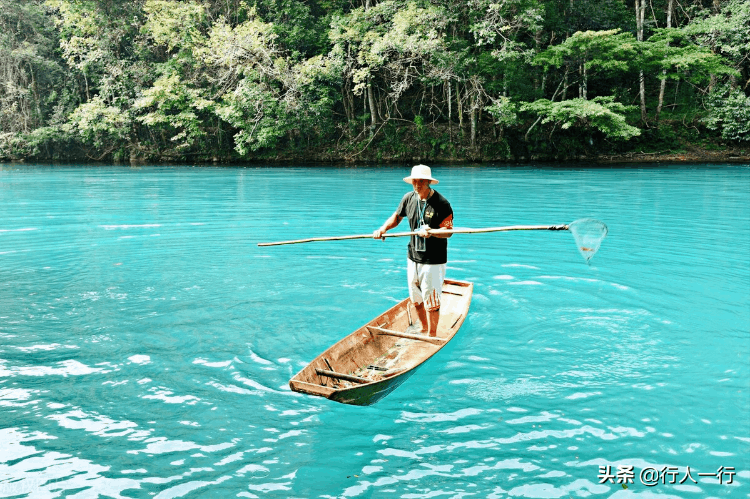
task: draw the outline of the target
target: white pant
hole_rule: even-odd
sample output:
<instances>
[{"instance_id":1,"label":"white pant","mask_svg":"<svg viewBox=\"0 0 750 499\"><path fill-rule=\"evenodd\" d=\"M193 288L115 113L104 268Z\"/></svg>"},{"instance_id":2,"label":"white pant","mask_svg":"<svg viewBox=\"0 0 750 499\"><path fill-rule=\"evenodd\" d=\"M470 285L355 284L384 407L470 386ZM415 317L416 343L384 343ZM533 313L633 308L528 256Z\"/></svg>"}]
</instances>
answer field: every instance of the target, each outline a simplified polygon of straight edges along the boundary
<instances>
[{"instance_id":1,"label":"white pant","mask_svg":"<svg viewBox=\"0 0 750 499\"><path fill-rule=\"evenodd\" d=\"M419 264L407 258L407 276L410 300L415 304L424 303L427 311L436 311L440 309L440 302L443 282L445 278L446 270L446 264L431 265L427 264Z\"/></svg>"}]
</instances>

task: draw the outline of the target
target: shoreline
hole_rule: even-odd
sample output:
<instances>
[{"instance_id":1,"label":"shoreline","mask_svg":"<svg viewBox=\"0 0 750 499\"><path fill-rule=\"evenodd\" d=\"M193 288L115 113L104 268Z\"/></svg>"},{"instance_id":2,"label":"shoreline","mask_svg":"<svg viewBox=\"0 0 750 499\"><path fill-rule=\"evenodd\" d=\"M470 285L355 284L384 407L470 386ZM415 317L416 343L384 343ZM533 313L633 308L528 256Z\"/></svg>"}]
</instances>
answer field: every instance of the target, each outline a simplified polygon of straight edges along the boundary
<instances>
[{"instance_id":1,"label":"shoreline","mask_svg":"<svg viewBox=\"0 0 750 499\"><path fill-rule=\"evenodd\" d=\"M0 163L29 165L42 163L64 165L77 164L100 165L104 164L144 166L150 164L178 165L227 166L250 166L263 164L276 166L303 165L321 165L354 167L358 166L419 163L440 164L452 163L460 165L475 164L538 165L557 163L561 164L582 163L593 167L620 164L662 163L667 164L711 163L720 164L735 164L750 163L750 147L722 150L695 150L679 152L660 152L652 153L638 152L609 155L566 157L533 157L529 158L521 157L516 159L484 158L461 159L448 157L382 158L378 160L366 159L355 161L344 158L317 157L313 154L299 157L295 155L248 159L228 158L192 162L188 160L178 161L150 161L146 160L116 161L95 161L71 158L62 160L37 158L7 159L0 158Z\"/></svg>"},{"instance_id":2,"label":"shoreline","mask_svg":"<svg viewBox=\"0 0 750 499\"><path fill-rule=\"evenodd\" d=\"M642 152L608 156L606 155L599 156L595 161L606 164L615 163L647 163L651 162L664 163L700 163L704 162L717 163L750 163L750 150L741 150L736 149L719 151L701 150L673 153L674 152L654 153L644 153Z\"/></svg>"}]
</instances>

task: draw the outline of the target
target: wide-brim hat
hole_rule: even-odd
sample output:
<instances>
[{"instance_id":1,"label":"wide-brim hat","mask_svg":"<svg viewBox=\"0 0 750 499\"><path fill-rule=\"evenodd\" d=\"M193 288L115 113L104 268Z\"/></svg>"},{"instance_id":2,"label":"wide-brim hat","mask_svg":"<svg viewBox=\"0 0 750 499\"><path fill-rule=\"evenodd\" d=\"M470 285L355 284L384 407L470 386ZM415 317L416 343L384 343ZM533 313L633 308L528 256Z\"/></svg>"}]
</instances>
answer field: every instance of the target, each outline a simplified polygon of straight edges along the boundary
<instances>
[{"instance_id":1,"label":"wide-brim hat","mask_svg":"<svg viewBox=\"0 0 750 499\"><path fill-rule=\"evenodd\" d=\"M430 167L423 165L415 165L411 171L411 175L403 179L406 183L410 183L414 180L421 179L425 179L430 180L430 184L437 184L440 182L432 177Z\"/></svg>"}]
</instances>

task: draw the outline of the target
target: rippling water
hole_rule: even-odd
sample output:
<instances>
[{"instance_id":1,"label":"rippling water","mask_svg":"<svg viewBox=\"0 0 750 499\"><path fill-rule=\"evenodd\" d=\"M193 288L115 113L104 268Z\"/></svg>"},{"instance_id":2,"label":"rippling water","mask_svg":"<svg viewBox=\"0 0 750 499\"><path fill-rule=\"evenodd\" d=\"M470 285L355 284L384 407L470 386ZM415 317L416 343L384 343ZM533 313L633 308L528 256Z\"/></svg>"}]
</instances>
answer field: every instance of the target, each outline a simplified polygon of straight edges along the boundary
<instances>
[{"instance_id":1,"label":"rippling water","mask_svg":"<svg viewBox=\"0 0 750 499\"><path fill-rule=\"evenodd\" d=\"M322 350L405 296L405 239L349 241L258 249L257 242L372 232L393 211L408 186L401 181L409 168L309 168L63 167L0 165L0 497L527 497L748 497L750 462L750 166L641 167L624 169L460 167L434 167L440 190L454 205L457 226L481 227L517 224L558 224L590 216L607 222L610 232L590 266L583 261L570 234L541 232L458 235L450 240L448 276L476 284L470 314L455 339L400 388L373 407L352 407L290 392L287 380ZM650 469L661 470L662 483L647 483ZM618 466L633 466L633 483Z\"/></svg>"}]
</instances>

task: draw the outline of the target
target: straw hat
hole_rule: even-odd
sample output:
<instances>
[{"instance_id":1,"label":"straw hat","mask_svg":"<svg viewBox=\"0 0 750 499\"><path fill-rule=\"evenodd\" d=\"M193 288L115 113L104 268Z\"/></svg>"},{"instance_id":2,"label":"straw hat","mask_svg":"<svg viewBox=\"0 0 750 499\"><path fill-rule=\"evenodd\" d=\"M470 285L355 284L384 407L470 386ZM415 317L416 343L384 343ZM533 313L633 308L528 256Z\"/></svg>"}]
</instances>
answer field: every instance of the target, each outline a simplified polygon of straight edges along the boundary
<instances>
[{"instance_id":1,"label":"straw hat","mask_svg":"<svg viewBox=\"0 0 750 499\"><path fill-rule=\"evenodd\" d=\"M410 183L414 180L419 179L425 179L430 180L430 184L438 184L439 181L433 178L431 174L431 168L425 165L415 165L411 171L411 175L403 179L406 183Z\"/></svg>"}]
</instances>

